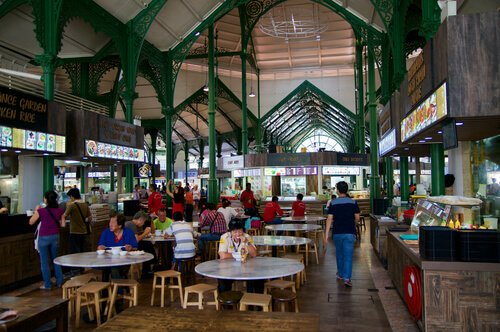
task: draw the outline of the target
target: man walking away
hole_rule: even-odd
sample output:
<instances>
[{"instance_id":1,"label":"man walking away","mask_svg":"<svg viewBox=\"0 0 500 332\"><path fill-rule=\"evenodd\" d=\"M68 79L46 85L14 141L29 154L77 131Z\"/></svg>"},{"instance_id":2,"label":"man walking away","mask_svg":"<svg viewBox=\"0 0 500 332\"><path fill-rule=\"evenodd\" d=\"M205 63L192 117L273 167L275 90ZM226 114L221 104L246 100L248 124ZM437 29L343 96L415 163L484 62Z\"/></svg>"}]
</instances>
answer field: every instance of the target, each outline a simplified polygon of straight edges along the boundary
<instances>
[{"instance_id":1,"label":"man walking away","mask_svg":"<svg viewBox=\"0 0 500 332\"><path fill-rule=\"evenodd\" d=\"M343 280L346 287L352 287L352 260L356 235L356 230L355 225L360 219L360 210L357 204L354 200L347 196L348 186L346 182L342 181L336 184L338 198L332 201L328 209L328 216L326 224L325 243L329 241L329 234L330 228L333 224L333 239L336 249L337 275L337 280Z\"/></svg>"}]
</instances>

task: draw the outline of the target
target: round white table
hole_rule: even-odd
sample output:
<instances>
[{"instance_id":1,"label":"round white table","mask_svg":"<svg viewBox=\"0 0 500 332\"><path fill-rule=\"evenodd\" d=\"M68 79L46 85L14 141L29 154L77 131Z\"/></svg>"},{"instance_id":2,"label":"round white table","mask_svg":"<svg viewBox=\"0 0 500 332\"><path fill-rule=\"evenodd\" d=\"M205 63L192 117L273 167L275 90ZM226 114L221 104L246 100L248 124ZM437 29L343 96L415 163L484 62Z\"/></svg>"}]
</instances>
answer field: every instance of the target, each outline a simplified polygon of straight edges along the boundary
<instances>
[{"instance_id":1,"label":"round white table","mask_svg":"<svg viewBox=\"0 0 500 332\"><path fill-rule=\"evenodd\" d=\"M199 274L208 277L220 279L237 280L257 280L277 278L296 274L304 269L304 265L297 260L271 257L258 257L254 258L250 258L244 263L232 259L216 260L207 261L200 264L195 267L195 271Z\"/></svg>"},{"instance_id":2,"label":"round white table","mask_svg":"<svg viewBox=\"0 0 500 332\"><path fill-rule=\"evenodd\" d=\"M147 253L139 255L132 255L128 254L124 256L117 255L113 255L110 253L99 255L95 252L86 252L82 253L78 253L61 256L54 259L54 263L63 266L77 267L100 268L129 265L146 262L154 258L153 254Z\"/></svg>"},{"instance_id":3,"label":"round white table","mask_svg":"<svg viewBox=\"0 0 500 332\"><path fill-rule=\"evenodd\" d=\"M306 238L302 237L284 236L254 236L252 238L255 246L271 246L272 252L272 257L277 257L277 246L288 246L299 245L310 244L313 240Z\"/></svg>"},{"instance_id":4,"label":"round white table","mask_svg":"<svg viewBox=\"0 0 500 332\"><path fill-rule=\"evenodd\" d=\"M281 218L283 222L302 223L318 223L322 222L326 220L326 217L321 216L309 215L305 215L307 216L296 217L298 216L289 217L285 217Z\"/></svg>"},{"instance_id":5,"label":"round white table","mask_svg":"<svg viewBox=\"0 0 500 332\"><path fill-rule=\"evenodd\" d=\"M321 225L309 224L272 224L274 225L269 225L265 226L266 229L276 231L306 231L304 232L311 231L321 229Z\"/></svg>"}]
</instances>

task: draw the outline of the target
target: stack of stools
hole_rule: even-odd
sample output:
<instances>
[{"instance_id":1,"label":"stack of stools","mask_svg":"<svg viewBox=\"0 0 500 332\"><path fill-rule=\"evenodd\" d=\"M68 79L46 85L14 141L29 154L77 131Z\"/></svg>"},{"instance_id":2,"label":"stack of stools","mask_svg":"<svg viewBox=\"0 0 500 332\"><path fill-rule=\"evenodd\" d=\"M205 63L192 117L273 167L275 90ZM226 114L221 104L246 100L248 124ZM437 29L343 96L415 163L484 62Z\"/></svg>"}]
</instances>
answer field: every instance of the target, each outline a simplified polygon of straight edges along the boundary
<instances>
[{"instance_id":1,"label":"stack of stools","mask_svg":"<svg viewBox=\"0 0 500 332\"><path fill-rule=\"evenodd\" d=\"M112 294L111 296L109 309L107 318L110 319L113 313L115 301L118 299L121 299L129 301L129 307L136 306L138 305L138 287L139 283L133 279L116 279L111 281L111 284L113 288ZM124 288L124 294L118 295L118 288Z\"/></svg>"},{"instance_id":2,"label":"stack of stools","mask_svg":"<svg viewBox=\"0 0 500 332\"><path fill-rule=\"evenodd\" d=\"M93 313L91 307L93 304L95 307L95 314L98 327L101 323L100 311L100 302L106 302L106 308L103 314L106 314L108 310L109 306L109 295L112 293L111 284L107 282L94 282L89 283L82 286L76 290L76 318L75 327L79 329L80 321L80 316L81 306L87 305L90 320L93 320ZM101 297L101 292L107 289L108 297Z\"/></svg>"},{"instance_id":3,"label":"stack of stools","mask_svg":"<svg viewBox=\"0 0 500 332\"><path fill-rule=\"evenodd\" d=\"M272 297L268 294L250 293L244 293L244 294L240 301L240 311L246 311L249 305L262 307L263 312L267 312L272 311L271 304Z\"/></svg>"},{"instance_id":4,"label":"stack of stools","mask_svg":"<svg viewBox=\"0 0 500 332\"><path fill-rule=\"evenodd\" d=\"M153 285L151 299L151 306L155 305L154 304L155 290L160 287L161 291L161 307L165 307L164 306L165 286L170 290L170 298L171 304L174 300L174 289L178 289L179 293L179 299L182 308L183 306L183 291L181 273L177 271L169 270L164 271L160 271L154 273ZM160 278L161 284L157 286L157 278ZM168 279L169 283L167 286L166 279ZM177 280L177 284L174 283L175 280Z\"/></svg>"},{"instance_id":5,"label":"stack of stools","mask_svg":"<svg viewBox=\"0 0 500 332\"><path fill-rule=\"evenodd\" d=\"M281 311L284 312L285 310L285 304L290 304L290 306L293 302L295 306L295 312L299 312L297 300L297 294L291 290L287 289L280 289L276 288L272 290L271 291L271 295L274 303L281 304Z\"/></svg>"},{"instance_id":6,"label":"stack of stools","mask_svg":"<svg viewBox=\"0 0 500 332\"><path fill-rule=\"evenodd\" d=\"M70 318L75 310L76 290L82 286L92 281L96 280L96 276L92 273L88 273L73 277L62 285L62 298L68 300L68 317Z\"/></svg>"},{"instance_id":7,"label":"stack of stools","mask_svg":"<svg viewBox=\"0 0 500 332\"><path fill-rule=\"evenodd\" d=\"M243 295L243 292L239 291L227 291L220 293L218 296L219 308L222 309L225 307L230 307L236 310L238 309L240 301Z\"/></svg>"},{"instance_id":8,"label":"stack of stools","mask_svg":"<svg viewBox=\"0 0 500 332\"><path fill-rule=\"evenodd\" d=\"M214 302L206 302L207 305L215 305L217 311L219 310L218 299L218 295L217 286L201 283L199 284L193 285L185 288L185 295L183 303L183 308L185 309L189 306L198 306L198 309L204 309L203 304L204 297L205 293L213 292L214 298ZM188 302L188 298L191 293L198 295L198 301L194 302Z\"/></svg>"}]
</instances>

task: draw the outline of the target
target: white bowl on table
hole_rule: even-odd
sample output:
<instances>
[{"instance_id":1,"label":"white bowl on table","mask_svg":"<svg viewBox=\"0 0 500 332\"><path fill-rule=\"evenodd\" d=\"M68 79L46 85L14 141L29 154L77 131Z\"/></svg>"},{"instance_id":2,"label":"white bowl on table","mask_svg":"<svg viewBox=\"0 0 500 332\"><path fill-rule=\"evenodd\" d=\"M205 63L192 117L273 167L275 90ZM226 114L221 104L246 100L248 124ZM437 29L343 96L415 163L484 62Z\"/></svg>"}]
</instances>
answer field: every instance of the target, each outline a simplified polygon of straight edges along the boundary
<instances>
[{"instance_id":1,"label":"white bowl on table","mask_svg":"<svg viewBox=\"0 0 500 332\"><path fill-rule=\"evenodd\" d=\"M98 249L100 250L96 250L96 253L99 255L103 255L105 252L105 250L103 249Z\"/></svg>"},{"instance_id":2,"label":"white bowl on table","mask_svg":"<svg viewBox=\"0 0 500 332\"><path fill-rule=\"evenodd\" d=\"M121 245L120 247L111 247L111 251L112 255L119 255L122 250L122 249Z\"/></svg>"},{"instance_id":3,"label":"white bowl on table","mask_svg":"<svg viewBox=\"0 0 500 332\"><path fill-rule=\"evenodd\" d=\"M124 250L125 251L120 251L119 254L121 256L125 256L129 253L128 252Z\"/></svg>"}]
</instances>

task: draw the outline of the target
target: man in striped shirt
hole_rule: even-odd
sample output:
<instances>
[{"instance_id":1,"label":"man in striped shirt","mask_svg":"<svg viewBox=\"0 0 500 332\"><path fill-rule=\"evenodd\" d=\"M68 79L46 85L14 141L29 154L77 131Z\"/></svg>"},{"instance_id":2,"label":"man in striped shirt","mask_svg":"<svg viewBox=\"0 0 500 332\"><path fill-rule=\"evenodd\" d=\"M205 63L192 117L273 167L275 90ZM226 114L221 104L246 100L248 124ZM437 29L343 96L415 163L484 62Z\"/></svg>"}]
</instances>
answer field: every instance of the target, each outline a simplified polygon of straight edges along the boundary
<instances>
[{"instance_id":1,"label":"man in striped shirt","mask_svg":"<svg viewBox=\"0 0 500 332\"><path fill-rule=\"evenodd\" d=\"M209 233L202 234L198 239L198 249L201 255L203 254L205 241L218 241L222 234L226 233L227 229L227 225L223 214L215 210L215 205L212 203L207 203L207 210L209 210L204 219L200 222L199 226L202 230L205 227L209 227Z\"/></svg>"},{"instance_id":2,"label":"man in striped shirt","mask_svg":"<svg viewBox=\"0 0 500 332\"><path fill-rule=\"evenodd\" d=\"M186 259L194 257L196 253L195 250L195 246L193 242L193 231L191 225L185 222L182 217L182 213L176 212L173 216L174 221L166 231L168 235L175 236L176 241L176 245L174 249L174 257L172 269L175 269L175 264L178 259Z\"/></svg>"}]
</instances>

